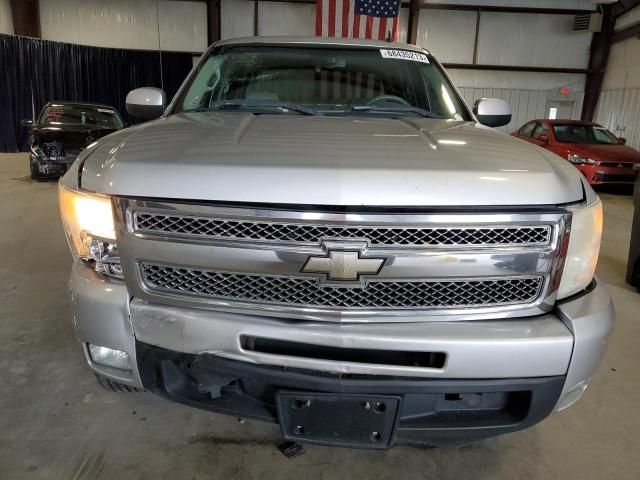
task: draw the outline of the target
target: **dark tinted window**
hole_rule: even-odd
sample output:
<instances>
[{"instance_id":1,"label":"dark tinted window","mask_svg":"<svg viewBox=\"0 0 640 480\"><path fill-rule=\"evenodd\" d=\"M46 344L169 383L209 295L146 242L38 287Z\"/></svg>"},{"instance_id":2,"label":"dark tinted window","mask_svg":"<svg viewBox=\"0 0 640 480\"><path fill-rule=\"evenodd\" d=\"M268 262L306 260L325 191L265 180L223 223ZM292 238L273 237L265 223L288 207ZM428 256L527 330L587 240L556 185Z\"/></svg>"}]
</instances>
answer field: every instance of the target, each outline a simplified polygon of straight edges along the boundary
<instances>
[{"instance_id":1,"label":"dark tinted window","mask_svg":"<svg viewBox=\"0 0 640 480\"><path fill-rule=\"evenodd\" d=\"M536 123L536 125L532 135L535 139L538 135L549 135L549 133L548 129L544 125L540 123Z\"/></svg>"},{"instance_id":2,"label":"dark tinted window","mask_svg":"<svg viewBox=\"0 0 640 480\"><path fill-rule=\"evenodd\" d=\"M530 122L523 127L521 128L520 133L521 135L531 137L534 128L536 124L535 122Z\"/></svg>"},{"instance_id":3,"label":"dark tinted window","mask_svg":"<svg viewBox=\"0 0 640 480\"><path fill-rule=\"evenodd\" d=\"M592 144L618 144L618 139L613 134L604 128L599 126L571 124L565 125L554 125L553 127L555 136L558 142L567 143Z\"/></svg>"},{"instance_id":4,"label":"dark tinted window","mask_svg":"<svg viewBox=\"0 0 640 480\"><path fill-rule=\"evenodd\" d=\"M78 105L52 105L45 108L40 117L39 123L48 123L64 125L82 125L97 126L118 129L123 128L124 124L119 115L114 109L98 107L93 107Z\"/></svg>"}]
</instances>

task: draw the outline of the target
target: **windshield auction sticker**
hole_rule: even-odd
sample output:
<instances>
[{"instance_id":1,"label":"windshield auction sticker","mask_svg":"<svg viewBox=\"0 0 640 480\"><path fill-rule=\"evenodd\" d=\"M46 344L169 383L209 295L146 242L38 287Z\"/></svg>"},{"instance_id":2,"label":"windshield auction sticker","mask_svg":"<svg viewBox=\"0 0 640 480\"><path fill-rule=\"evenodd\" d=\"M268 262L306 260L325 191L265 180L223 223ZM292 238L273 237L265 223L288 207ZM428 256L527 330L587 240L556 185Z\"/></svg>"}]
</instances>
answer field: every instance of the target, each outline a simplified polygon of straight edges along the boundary
<instances>
[{"instance_id":1,"label":"windshield auction sticker","mask_svg":"<svg viewBox=\"0 0 640 480\"><path fill-rule=\"evenodd\" d=\"M380 49L381 56L384 58L393 59L400 59L404 60L415 61L425 63L430 63L427 56L421 53L405 50L400 50Z\"/></svg>"}]
</instances>

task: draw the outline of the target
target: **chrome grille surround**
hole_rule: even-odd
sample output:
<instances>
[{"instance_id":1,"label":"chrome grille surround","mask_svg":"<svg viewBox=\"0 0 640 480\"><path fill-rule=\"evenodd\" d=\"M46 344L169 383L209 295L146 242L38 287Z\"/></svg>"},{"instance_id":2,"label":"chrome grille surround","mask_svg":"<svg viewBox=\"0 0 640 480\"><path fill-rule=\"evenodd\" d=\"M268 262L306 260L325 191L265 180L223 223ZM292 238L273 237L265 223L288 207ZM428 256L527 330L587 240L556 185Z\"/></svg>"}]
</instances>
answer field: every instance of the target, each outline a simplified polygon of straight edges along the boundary
<instances>
[{"instance_id":1,"label":"chrome grille surround","mask_svg":"<svg viewBox=\"0 0 640 480\"><path fill-rule=\"evenodd\" d=\"M139 265L143 282L152 290L230 300L290 306L357 309L366 308L384 309L405 308L414 309L464 307L481 307L532 303L539 295L545 279L541 276L495 279L445 281L370 281L366 288L341 287L337 286L323 287L315 279L243 274L143 263Z\"/></svg>"},{"instance_id":2,"label":"chrome grille surround","mask_svg":"<svg viewBox=\"0 0 640 480\"><path fill-rule=\"evenodd\" d=\"M436 246L539 245L549 245L552 239L552 225L474 226L466 226L462 228L440 227L396 227L374 226L348 226L332 224L294 223L279 223L259 221L145 212L134 212L133 223L135 231L151 234L201 237L212 238L310 244L316 244L323 238L347 238L368 240L371 245L402 246Z\"/></svg>"},{"instance_id":3,"label":"chrome grille surround","mask_svg":"<svg viewBox=\"0 0 640 480\"><path fill-rule=\"evenodd\" d=\"M553 308L564 261L563 249L567 244L572 214L561 208L548 208L512 213L486 211L417 213L337 212L313 209L287 210L272 208L252 208L125 198L114 198L117 239L128 289L132 296L149 302L275 317L320 321L359 322L397 322L496 319L544 314ZM338 226L341 232L402 231L432 231L438 229L450 231L516 229L527 228L548 232L548 243L514 244L381 244L366 236L338 236L300 242L280 240L199 235L139 229L135 220L143 215L188 218L223 219L230 223L302 225L305 232L321 227L327 232ZM302 270L309 257L326 257L335 250L356 251L364 258L385 258L384 267L376 274L364 274L355 282L328 280L326 274ZM470 295L474 287L491 287L496 285L525 286L521 279L536 279L536 295L521 294L502 300L498 297L480 302ZM259 278L268 284L259 295L223 294L212 288L208 278L228 280L232 274L234 280ZM169 280L150 279L144 272L145 264L187 272L202 272L200 288L188 283L172 285ZM429 300L427 295L436 284L457 288L468 297L455 300ZM420 298L400 301L372 301L407 289ZM296 286L302 297L278 297L274 285ZM342 303L321 298L338 291ZM370 299L358 306L354 299L362 297Z\"/></svg>"}]
</instances>

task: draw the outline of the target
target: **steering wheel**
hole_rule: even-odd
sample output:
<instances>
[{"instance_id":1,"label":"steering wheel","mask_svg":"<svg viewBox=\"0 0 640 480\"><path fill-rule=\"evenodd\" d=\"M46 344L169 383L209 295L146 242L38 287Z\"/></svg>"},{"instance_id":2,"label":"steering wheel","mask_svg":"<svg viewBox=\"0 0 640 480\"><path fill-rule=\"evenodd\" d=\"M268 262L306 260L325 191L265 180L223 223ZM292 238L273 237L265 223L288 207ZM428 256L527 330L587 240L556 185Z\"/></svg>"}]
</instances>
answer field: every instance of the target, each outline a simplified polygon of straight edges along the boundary
<instances>
[{"instance_id":1,"label":"steering wheel","mask_svg":"<svg viewBox=\"0 0 640 480\"><path fill-rule=\"evenodd\" d=\"M380 95L373 98L366 102L366 106L375 106L380 103L394 103L409 107L412 106L403 98L398 96L392 95Z\"/></svg>"}]
</instances>

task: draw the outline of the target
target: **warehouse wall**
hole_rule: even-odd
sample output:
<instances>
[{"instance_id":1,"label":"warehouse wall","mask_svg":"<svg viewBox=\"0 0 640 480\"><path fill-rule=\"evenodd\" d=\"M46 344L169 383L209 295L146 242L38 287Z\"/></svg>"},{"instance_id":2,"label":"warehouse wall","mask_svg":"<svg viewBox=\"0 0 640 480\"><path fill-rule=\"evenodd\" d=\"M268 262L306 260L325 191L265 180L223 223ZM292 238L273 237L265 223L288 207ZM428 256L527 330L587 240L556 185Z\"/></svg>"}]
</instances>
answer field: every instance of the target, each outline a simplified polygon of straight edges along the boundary
<instances>
[{"instance_id":1,"label":"warehouse wall","mask_svg":"<svg viewBox=\"0 0 640 480\"><path fill-rule=\"evenodd\" d=\"M573 17L569 15L555 15L500 13L481 13L479 27L477 63L491 65L528 66L567 68L586 68L588 64L588 51L592 34L572 32ZM417 43L432 52L441 62L462 63L472 63L477 12L442 10L422 10L419 19Z\"/></svg>"},{"instance_id":2,"label":"warehouse wall","mask_svg":"<svg viewBox=\"0 0 640 480\"><path fill-rule=\"evenodd\" d=\"M580 118L584 94L584 75L578 74L561 74L510 72L492 72L454 69L449 71L450 76L459 89L462 95L470 106L479 98L486 97L503 99L510 104L513 110L512 121L506 126L498 129L510 134L529 120L537 118L546 118L549 102L560 101L570 104L570 113L567 117L576 119ZM569 87L569 93L565 95L560 94L560 87Z\"/></svg>"},{"instance_id":3,"label":"warehouse wall","mask_svg":"<svg viewBox=\"0 0 640 480\"><path fill-rule=\"evenodd\" d=\"M480 14L478 37L477 63L486 65L527 66L561 68L587 68L591 34L572 32L572 15L558 15L496 13ZM514 113L510 124L499 129L510 133L529 120L547 116L549 102L561 99L569 108L569 118L580 118L584 92L585 74L572 74L466 70L450 69L450 75L470 106L479 97L498 97L510 103ZM473 57L477 12L444 10L422 10L419 19L417 43L430 51L443 63L473 64ZM561 87L569 87L570 94L560 98L557 93ZM575 3L568 8L580 8Z\"/></svg>"},{"instance_id":4,"label":"warehouse wall","mask_svg":"<svg viewBox=\"0 0 640 480\"><path fill-rule=\"evenodd\" d=\"M495 13L482 13L480 23L477 63L495 65L587 68L590 33L573 33L572 28L573 17L569 15L550 15ZM570 87L571 95L561 99L571 105L571 118L579 118L582 105L585 76L580 74L530 73L499 71L452 70L448 71L468 103L482 96L496 96L510 102L514 111L513 122L501 130L511 132L530 118L545 117L548 103L561 87ZM476 12L424 9L420 14L417 36L417 43L431 51L443 63L473 63L476 20ZM261 2L259 6L258 35L314 35L315 5L280 2ZM254 2L245 0L222 0L222 39L254 35ZM500 6L575 8L592 9L594 4L589 0L521 0L517 1L455 0L457 4L477 5L489 3ZM400 41L407 41L408 9L404 7L401 11ZM508 35L511 41L503 42Z\"/></svg>"},{"instance_id":5,"label":"warehouse wall","mask_svg":"<svg viewBox=\"0 0 640 480\"><path fill-rule=\"evenodd\" d=\"M636 148L640 148L640 39L631 38L612 46L604 81L603 90L600 97L595 117L595 121L604 125L617 135L627 138L628 144ZM627 15L623 22L623 27L640 21L640 8L636 8ZM637 18L636 22L627 22L632 18ZM618 22L615 29L622 28Z\"/></svg>"},{"instance_id":6,"label":"warehouse wall","mask_svg":"<svg viewBox=\"0 0 640 480\"><path fill-rule=\"evenodd\" d=\"M504 7L555 8L578 9L594 9L594 0L454 0L429 0L429 3L436 4L440 3L445 4L470 5L475 6L499 6Z\"/></svg>"},{"instance_id":7,"label":"warehouse wall","mask_svg":"<svg viewBox=\"0 0 640 480\"><path fill-rule=\"evenodd\" d=\"M316 8L314 4L300 4L281 2L259 2L258 17L258 35L264 36L275 35L292 35L313 36L315 32L315 12ZM254 36L254 2L245 0L221 0L221 38L223 39ZM407 37L408 9L401 9L399 36L400 42L405 42Z\"/></svg>"},{"instance_id":8,"label":"warehouse wall","mask_svg":"<svg viewBox=\"0 0 640 480\"><path fill-rule=\"evenodd\" d=\"M115 48L150 50L157 50L159 45L164 51L201 52L207 47L207 33L206 4L200 1L142 0L40 0L40 18L42 38L54 41Z\"/></svg>"},{"instance_id":9,"label":"warehouse wall","mask_svg":"<svg viewBox=\"0 0 640 480\"><path fill-rule=\"evenodd\" d=\"M8 0L0 0L0 34L14 34L13 25L10 1Z\"/></svg>"}]
</instances>

